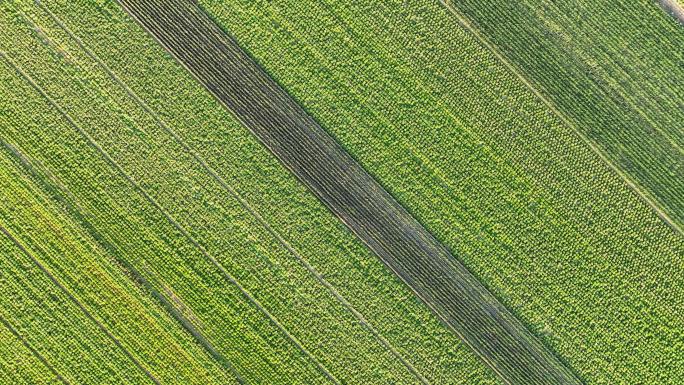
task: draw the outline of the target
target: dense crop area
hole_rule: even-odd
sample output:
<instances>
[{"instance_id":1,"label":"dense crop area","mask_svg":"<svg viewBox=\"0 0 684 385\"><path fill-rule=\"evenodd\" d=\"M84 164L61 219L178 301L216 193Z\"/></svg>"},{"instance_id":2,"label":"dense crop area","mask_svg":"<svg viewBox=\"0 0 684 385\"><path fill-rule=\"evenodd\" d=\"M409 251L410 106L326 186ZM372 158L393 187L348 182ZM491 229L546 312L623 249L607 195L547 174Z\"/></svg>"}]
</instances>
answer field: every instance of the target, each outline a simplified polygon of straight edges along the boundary
<instances>
[{"instance_id":1,"label":"dense crop area","mask_svg":"<svg viewBox=\"0 0 684 385\"><path fill-rule=\"evenodd\" d=\"M488 42L555 106L559 114L594 145L657 209L662 210L663 217L680 231L684 231L684 109L684 49L684 27L660 9L654 0L601 0L562 2L547 0L529 0L517 2L503 0L486 3L477 0L447 1L454 16L469 24L469 29Z\"/></svg>"},{"instance_id":2,"label":"dense crop area","mask_svg":"<svg viewBox=\"0 0 684 385\"><path fill-rule=\"evenodd\" d=\"M11 149L2 147L1 168L3 202L0 211L3 255L1 295L4 325L23 344L57 376L69 383L135 382L142 383L167 382L172 379L189 383L228 381L226 374L141 287L137 286L97 244L79 229L37 185Z\"/></svg>"},{"instance_id":3,"label":"dense crop area","mask_svg":"<svg viewBox=\"0 0 684 385\"><path fill-rule=\"evenodd\" d=\"M644 200L539 99L442 5L415 1L393 2L219 2L199 1L280 83L372 173L541 337L589 383L673 383L684 374L684 367L672 359L680 356L684 343L682 315L684 295L681 284L684 248L683 236L664 223ZM675 178L667 183L679 183L683 180Z\"/></svg>"},{"instance_id":4,"label":"dense crop area","mask_svg":"<svg viewBox=\"0 0 684 385\"><path fill-rule=\"evenodd\" d=\"M579 384L572 372L538 342L521 323L513 316L421 225L407 212L355 161L231 39L225 35L195 3L179 0L121 0L121 5L229 110L351 230L394 272L485 362L507 383L524 385L557 383ZM406 364L418 378L419 373Z\"/></svg>"},{"instance_id":5,"label":"dense crop area","mask_svg":"<svg viewBox=\"0 0 684 385\"><path fill-rule=\"evenodd\" d=\"M20 3L20 10L5 2L1 26L3 126L0 136L8 162L31 164L16 175L32 181L25 194L48 194L59 217L69 221L107 258L132 275L165 311L161 315L174 319L179 341L194 340L219 368L211 373L235 379L237 374L248 383L375 383L382 381L419 384L421 376L431 383L496 383L491 373L366 249L241 126L113 4L81 2ZM128 322L101 323L103 328L91 327L116 337L137 362L162 382L185 382L154 354L128 344L154 338L144 330L128 330ZM110 359L92 360L92 373L104 372L113 382L122 370L106 371L110 364L116 369L133 363L120 351ZM0 222L14 234L29 234L27 227L10 216ZM87 380L67 364L60 369L80 382ZM61 350L66 359L74 359L85 353L79 349ZM54 346L37 345L35 353L45 356ZM202 378L200 370L194 381L225 383L219 378ZM23 334L40 333L41 324L21 329ZM89 332L71 332L90 343ZM41 223L41 217L27 211L26 218ZM103 289L101 296L114 296L117 291ZM129 375L145 375L145 370L131 370ZM54 275L65 280L63 269ZM45 236L58 237L48 229ZM74 268L69 274L83 274Z\"/></svg>"}]
</instances>

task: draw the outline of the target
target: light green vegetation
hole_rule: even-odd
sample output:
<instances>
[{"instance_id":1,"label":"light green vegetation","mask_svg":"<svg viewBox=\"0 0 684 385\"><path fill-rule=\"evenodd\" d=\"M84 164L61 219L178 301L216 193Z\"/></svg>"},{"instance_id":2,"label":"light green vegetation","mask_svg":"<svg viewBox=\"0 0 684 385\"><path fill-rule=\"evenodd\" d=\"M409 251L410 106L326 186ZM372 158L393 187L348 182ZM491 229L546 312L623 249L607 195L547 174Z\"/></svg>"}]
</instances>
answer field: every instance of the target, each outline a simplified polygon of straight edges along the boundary
<instances>
[{"instance_id":1,"label":"light green vegetation","mask_svg":"<svg viewBox=\"0 0 684 385\"><path fill-rule=\"evenodd\" d=\"M63 293L53 309L44 309L44 317L52 317L83 347L61 348L62 339L39 338L48 329L45 323L27 323L17 330L34 344L35 352L72 383L90 383L94 375L106 382L143 383L153 377L164 383L229 383L240 378L249 383L498 383L491 372L449 331L301 185L250 134L112 2L52 1L39 5L28 2L2 3L0 51L1 126L3 191L16 197L1 204L0 224L38 257L76 300ZM60 288L43 277L44 297ZM7 281L28 297L25 287L14 277ZM25 196L36 200L31 206L20 203ZM88 356L80 366L67 364ZM59 239L70 233L73 241Z\"/></svg>"},{"instance_id":2,"label":"light green vegetation","mask_svg":"<svg viewBox=\"0 0 684 385\"><path fill-rule=\"evenodd\" d=\"M0 379L3 383L28 385L39 384L60 384L61 382L58 376L36 353L32 352L30 347L25 344L21 336L14 334L14 329L2 319L2 327L0 330ZM10 256L12 254L3 249L3 256ZM7 241L3 239L3 244Z\"/></svg>"},{"instance_id":3,"label":"light green vegetation","mask_svg":"<svg viewBox=\"0 0 684 385\"><path fill-rule=\"evenodd\" d=\"M204 1L199 2L371 173L445 244L554 351L588 383L674 383L684 376L681 353L684 348L684 288L681 284L684 261L684 237L660 220L651 207L568 126L471 33L460 26L457 17L441 4L422 1L281 1ZM666 184L680 188L683 179L672 178ZM638 144L639 138L624 138L626 147ZM593 114L591 106L584 106L580 114ZM659 17L645 12L644 18Z\"/></svg>"},{"instance_id":4,"label":"light green vegetation","mask_svg":"<svg viewBox=\"0 0 684 385\"><path fill-rule=\"evenodd\" d=\"M473 29L493 46L546 98L557 108L558 113L603 153L636 187L680 232L684 232L684 86L684 29L678 21L661 10L656 0L602 0L559 2L548 0L530 0L515 2L503 0L485 3L477 0L449 1L455 17L467 20Z\"/></svg>"},{"instance_id":5,"label":"light green vegetation","mask_svg":"<svg viewBox=\"0 0 684 385\"><path fill-rule=\"evenodd\" d=\"M2 245L1 288L3 329L15 334L15 339L47 367L54 377L60 376L66 383L102 383L121 382L146 383L178 381L188 383L221 382L231 378L161 307L144 289L134 283L135 277L124 275L124 270L87 235L62 213L56 202L50 200L27 172L11 148L2 147L0 157L0 174L3 200L0 209Z\"/></svg>"}]
</instances>

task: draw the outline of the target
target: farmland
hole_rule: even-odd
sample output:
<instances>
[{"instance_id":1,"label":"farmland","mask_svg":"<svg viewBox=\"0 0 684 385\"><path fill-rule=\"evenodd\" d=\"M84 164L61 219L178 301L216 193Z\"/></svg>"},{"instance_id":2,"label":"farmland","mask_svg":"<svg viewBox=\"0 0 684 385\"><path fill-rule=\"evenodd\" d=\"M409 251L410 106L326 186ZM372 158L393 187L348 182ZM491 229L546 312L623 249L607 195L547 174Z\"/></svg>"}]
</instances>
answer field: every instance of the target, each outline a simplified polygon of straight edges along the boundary
<instances>
[{"instance_id":1,"label":"farmland","mask_svg":"<svg viewBox=\"0 0 684 385\"><path fill-rule=\"evenodd\" d=\"M34 1L0 2L0 263L0 381L11 383L351 383L500 383L494 372L397 277L250 132L115 3L110 1ZM525 1L521 7L486 13L480 2L370 1L197 1L400 205L461 263L561 361L585 383L673 383L684 376L684 313L682 210L681 107L681 28L653 3L618 1L615 10L597 1L595 22L606 35L590 35L572 18L580 12L555 3ZM626 49L644 27L652 34L647 45ZM543 4L544 16L529 13ZM539 44L530 49L526 36ZM630 26L629 17L644 20Z\"/></svg>"},{"instance_id":2,"label":"farmland","mask_svg":"<svg viewBox=\"0 0 684 385\"><path fill-rule=\"evenodd\" d=\"M291 99L257 67L235 42L226 37L195 4L170 0L164 0L153 3L124 0L122 5L209 90L231 111L305 184L393 271L506 382L515 384L578 383L572 373L540 345L518 321L461 265L418 223L406 212ZM195 39L185 39L189 31L194 31Z\"/></svg>"},{"instance_id":3,"label":"farmland","mask_svg":"<svg viewBox=\"0 0 684 385\"><path fill-rule=\"evenodd\" d=\"M662 214L680 233L684 230L684 160L684 70L681 65L684 55L681 44L684 34L681 24L660 9L651 1L602 1L557 3L533 0L515 3L500 1L489 4L498 11L492 12L477 1L449 2L450 8L462 20L466 20L472 30L497 47L503 47L500 51L558 110L559 114L602 152L609 162L615 165ZM534 48L530 49L530 40L536 41ZM602 16L587 18L591 13Z\"/></svg>"},{"instance_id":4,"label":"farmland","mask_svg":"<svg viewBox=\"0 0 684 385\"><path fill-rule=\"evenodd\" d=\"M4 260L2 270L6 282L2 285L3 321L21 335L21 340L42 354L36 356L50 363L50 370L67 382L99 383L114 381L149 383L170 381L170 368L176 368L175 379L199 384L205 381L225 381L229 378L197 344L192 341L155 301L132 282L96 245L64 216L45 195L37 194L40 190L30 178L22 177L20 160L9 158L7 148L3 148L3 193L2 222L12 229L1 227ZM25 330L33 331L24 335Z\"/></svg>"},{"instance_id":5,"label":"farmland","mask_svg":"<svg viewBox=\"0 0 684 385\"><path fill-rule=\"evenodd\" d=\"M264 148L181 69L114 4L102 10L87 2L67 6L23 4L19 10L4 4L2 91L4 99L2 142L13 149L5 156L26 159L41 184L47 184L62 208L121 265L134 272L183 329L218 362L228 377L232 368L247 383L316 383L335 382L374 383L380 379L403 383L420 383L419 375L433 382L465 382L496 383L492 374L398 280L268 154ZM171 373L157 367L149 372L162 378ZM211 142L233 150L212 153ZM102 40L86 28L93 28L111 38ZM14 234L24 234L12 222L7 225ZM124 44L125 57L113 43ZM145 76L135 76L135 69L142 70ZM201 154L188 149L207 150Z\"/></svg>"}]
</instances>

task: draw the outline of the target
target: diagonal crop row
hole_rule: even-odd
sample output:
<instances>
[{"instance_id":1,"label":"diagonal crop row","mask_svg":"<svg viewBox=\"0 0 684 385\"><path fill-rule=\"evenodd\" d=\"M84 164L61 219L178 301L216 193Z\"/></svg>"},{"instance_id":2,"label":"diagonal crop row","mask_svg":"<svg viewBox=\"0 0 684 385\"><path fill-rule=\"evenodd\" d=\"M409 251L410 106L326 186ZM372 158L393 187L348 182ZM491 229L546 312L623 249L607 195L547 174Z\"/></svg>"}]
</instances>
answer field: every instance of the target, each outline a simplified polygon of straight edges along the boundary
<instances>
[{"instance_id":1,"label":"diagonal crop row","mask_svg":"<svg viewBox=\"0 0 684 385\"><path fill-rule=\"evenodd\" d=\"M221 325L224 335L240 338L250 338L250 343L243 346L258 347L260 338L262 346L269 343L262 339L274 336L271 332L261 330L251 335L244 326L239 326L250 313L249 307L241 306L240 294L228 291L219 283L224 280L214 269L209 261L203 264L199 263L202 258L193 254L187 247L176 245L172 248L170 242L177 242L178 236L167 236L163 238L164 234L152 234L156 239L149 237L150 231L144 232L145 224L133 222L129 216L121 216L121 209L116 206L105 209L102 200L117 190L102 191L94 188L91 182L103 174L103 169L107 171L107 164L100 165L100 169L93 167L73 168L73 160L79 163L92 160L86 157L87 152L83 151L84 147L74 146L78 144L87 148L87 143L80 143L67 135L66 129L60 128L53 133L60 135L50 140L44 127L51 127L49 121L42 121L42 130L37 130L39 126L34 126L33 135L40 133L39 142L24 142L27 134L32 132L24 128L41 123L40 116L33 115L29 120L27 115L22 116L21 111L13 111L17 120L7 128L7 134L12 135L14 148L28 148L24 153L46 165L62 167L62 169L51 167L50 172L58 177L74 196L80 197L79 202L88 217L100 218L99 228L111 243L129 250L128 254L135 266L146 273L157 291L168 293L178 304L192 304L193 313L203 322L196 326L220 346L224 354L227 349L240 348L240 344L217 341L214 335L208 334L205 325ZM64 156L62 151L59 158L55 158L55 140L68 140L62 144L63 148L79 151L76 156L70 155ZM36 157L39 148L36 143L50 146L54 150L42 152L49 157ZM156 275L152 275L153 267L167 267L164 272L164 281L160 280ZM211 322L201 315L209 310L223 321ZM92 202L83 201L83 189L99 199ZM211 305L218 299L225 301L230 299L231 308ZM266 354L248 359L253 365L264 359L269 359ZM194 293L202 293L202 288L212 291L205 298L199 297ZM82 187L73 184L69 177L83 181ZM196 275L203 279L188 282L186 277ZM269 374L263 372L269 365L257 366L264 376ZM145 203L133 201L134 207L145 207ZM149 222L153 219L146 216L138 219ZM115 202L130 202L130 196L126 199L120 199ZM76 171L71 176L63 173L68 170ZM185 266L177 262L183 260L191 262ZM163 260L154 262L149 259L153 256ZM255 351L244 348L242 355ZM108 179L115 181L118 179L113 175L108 175ZM42 105L39 109L50 109L50 105ZM128 246L125 241L135 244L135 249ZM184 258L170 259L175 254ZM234 312L235 316L229 317L227 311ZM109 228L102 228L103 223L110 224ZM278 342L274 347L284 346L282 342ZM145 260L138 259L139 257L149 257ZM256 327L263 326L263 320ZM24 127L16 131L15 127ZM121 224L113 227L112 223ZM135 232L130 229L138 227ZM234 323L238 324L226 328ZM204 308L197 306L203 304ZM25 91L30 94L30 89ZM53 120L52 126L56 127ZM93 208L93 203L98 204ZM195 298L190 297L194 294Z\"/></svg>"},{"instance_id":2,"label":"diagonal crop row","mask_svg":"<svg viewBox=\"0 0 684 385\"><path fill-rule=\"evenodd\" d=\"M524 79L557 109L557 113L584 137L648 200L677 231L682 232L684 199L684 185L680 182L684 177L684 137L681 122L684 118L682 98L684 73L681 69L681 40L684 35L681 26L660 10L655 2L641 1L605 1L558 4L548 1L532 1L516 4L501 2L484 8L477 2L468 1L459 3L446 2L452 14L516 69ZM527 49L530 38L536 41L536 49ZM575 21L587 19L586 25Z\"/></svg>"},{"instance_id":3,"label":"diagonal crop row","mask_svg":"<svg viewBox=\"0 0 684 385\"><path fill-rule=\"evenodd\" d=\"M202 250L201 247L200 245L195 242L197 241L192 241L194 245L200 249L206 257L210 258L212 257L207 254L206 255L206 251ZM172 219L166 218L170 220L171 223L172 223L175 225L177 222L171 218ZM265 308L264 310L262 306L257 303L257 306L260 307L260 310L265 311ZM149 200L153 202L152 203L156 205L156 202L152 201L150 197L147 197L145 198ZM286 334L287 335L289 336L289 334L287 334L287 331L283 330ZM131 141L124 141L127 143L131 143ZM183 235L188 236L187 232ZM268 314L268 313L265 314L270 317ZM224 274L227 272L223 271ZM159 206L155 206L158 208L159 208ZM181 229L179 229L182 231L185 231ZM277 324L280 328L281 326ZM98 151L100 151L99 148ZM213 262L215 262L214 260ZM144 195L144 192L143 193ZM225 242L225 239L224 240ZM296 343L296 340L295 341Z\"/></svg>"},{"instance_id":4,"label":"diagonal crop row","mask_svg":"<svg viewBox=\"0 0 684 385\"><path fill-rule=\"evenodd\" d=\"M61 291L71 304L76 306L75 319L83 315L125 354L125 359L146 370L147 377L167 381L171 378L188 382L224 382L228 378L202 349L155 303L130 281L98 246L69 221L53 203L46 199L42 191L28 180L29 176L16 169L17 158L10 162L7 149L3 149L2 172L8 182L3 187L3 195L8 197L0 207L6 235L30 258L34 268L39 268L55 287L51 289ZM84 328L83 333L75 332L72 337L89 339L88 328ZM10 281L16 282L19 277L14 276ZM108 363L95 359L94 363ZM35 311L28 305L26 311Z\"/></svg>"},{"instance_id":5,"label":"diagonal crop row","mask_svg":"<svg viewBox=\"0 0 684 385\"><path fill-rule=\"evenodd\" d=\"M45 359L70 382L131 381L141 383L153 383L150 378L127 357L124 352L73 303L63 291L56 287L50 279L31 260L32 256L7 232L3 231L3 247L10 258L3 259L3 272L10 277L2 286L3 296L3 315L13 327L21 332L28 343L38 350ZM74 351L89 351L87 358L71 354Z\"/></svg>"},{"instance_id":6,"label":"diagonal crop row","mask_svg":"<svg viewBox=\"0 0 684 385\"><path fill-rule=\"evenodd\" d=\"M110 100L116 97L109 94L110 91L104 91L108 93L101 93L96 90L94 91L88 91L87 89L80 95L89 95L90 99L96 101L100 100L100 98L105 98L101 100ZM134 131L135 134L142 133L146 132L149 128L148 127L149 123L138 126L137 125L138 131ZM125 167L134 167L129 165L136 163L120 163L127 159L127 162L130 162L130 158L124 158L120 154L118 159L117 157L117 161L121 164L128 165ZM22 145L25 151L35 152L35 150L31 148L36 144L31 144L31 141L26 144ZM75 113L72 111L77 111L77 108L75 108L73 102L66 101L70 111L69 112L70 115ZM17 132L14 132L14 135L10 136L14 140L26 140L21 138L26 134L18 135L17 136ZM221 198L219 199L224 199L228 200L230 198L226 196L225 197L225 193L219 194L218 192L214 192L215 196ZM111 107L114 110L116 110L117 106L121 106L116 102L111 102L107 105ZM43 162L51 168L54 167L54 161L50 160L46 161ZM32 76L37 76L34 74L40 74L42 70L32 70ZM52 79L56 79L59 78L55 75L60 71L55 72L54 70L50 70L54 72L52 72ZM347 354L355 354L359 352L359 348L356 348L350 352L352 353L344 353ZM58 95L59 93L55 94L53 89L46 91L42 88L43 92L50 92L54 95ZM147 188L153 188L153 183L147 182L148 184ZM133 138L129 141L124 140L123 142L128 143L133 143ZM137 178L144 178L140 176L145 174L135 174ZM105 138L98 138L98 141L103 141L108 140ZM383 376L387 376L387 374L379 373L376 375ZM69 61L75 58L70 56L66 59ZM116 148L116 144L112 142L112 148ZM71 81L62 84L69 84L73 83L73 81ZM76 192L73 192L73 195L81 195ZM368 371L372 367L368 366L368 369L363 369ZM361 325L360 328L364 328L366 326ZM142 179L149 181L153 179ZM70 182L67 184L72 185L73 182ZM139 270L143 271L146 269L142 268ZM357 340L364 340L364 338L360 338ZM97 136L98 133L92 130ZM335 346L336 349L341 349L339 347ZM174 152L174 154L178 155L178 152ZM105 214L98 213L98 215L103 215ZM336 344L339 344L339 341L336 341ZM167 188L168 191L173 189ZM155 192L156 195L161 193ZM359 326L356 326L356 327L358 331ZM41 155L42 158L45 159L44 156ZM94 116L90 114L91 118ZM124 151L122 150L115 150L118 151ZM35 52L41 52L39 50ZM204 234L203 237L207 237ZM220 344L216 345L220 347ZM382 344L378 345L382 347ZM331 348L325 348L329 350ZM395 373L390 375L396 375ZM161 287L159 290L162 291ZM66 92L65 90L61 92ZM76 98L74 96L74 101ZM149 176L145 178L150 178ZM344 375L349 375L348 373ZM120 137L117 138L121 139ZM140 154L137 155L140 156ZM200 207L197 208L200 209ZM197 214L197 212L194 213ZM309 274L309 272L306 273ZM387 346L384 347L387 348ZM43 65L45 64L40 64ZM62 108L64 107L59 107ZM135 110L130 110L133 111ZM141 171L136 171L139 172ZM162 195L157 195L160 196ZM207 239L209 238L204 238ZM382 353L385 354L387 353Z\"/></svg>"},{"instance_id":7,"label":"diagonal crop row","mask_svg":"<svg viewBox=\"0 0 684 385\"><path fill-rule=\"evenodd\" d=\"M403 354L414 355L422 360L425 368L429 371L434 371L435 365L439 365L445 371L440 374L442 381L449 377L462 364L464 353L454 349L455 343L443 344L438 341L454 340L431 321L424 311L415 312L421 308L410 300L400 286L396 286L373 260L353 242L349 242L350 236L335 229L336 224L328 217L324 217L326 230L318 229L321 224L320 211L313 200L299 191L298 197L304 196L305 202L297 201L292 203L306 203L303 210L310 210L306 207L315 207L315 211L303 211L288 201L292 196L289 190L302 191L294 184L285 178L286 184L280 187L285 194L279 192L275 194L264 195L262 191L282 191L273 189L274 178L269 172L275 176L283 172L276 169L264 172L269 178L257 170L244 165L252 163L256 152L270 168L272 163L260 148L254 146L244 131L229 132L219 139L224 141L228 138L236 138L236 145L249 146L243 151L238 151L230 156L243 156L242 160L229 158L220 152L207 151L205 134L219 138L215 133L225 130L225 121L213 131L199 132L191 128L198 122L192 120L193 115L198 115L203 117L201 124L207 124L207 114L213 114L213 110L205 110L200 113L195 111L189 117L188 124L174 124L176 129L183 129L186 137L190 136L197 145L193 147L202 151L204 158L211 158L215 165L229 162L228 166L213 168L226 175L225 180L239 178L241 190L254 181L261 179L262 186L253 186L250 198L253 204L258 204L261 211L270 211L271 219L281 221L279 226L299 226L298 230L291 234L288 241L299 243L299 247L309 250L305 255L310 258L315 257L324 263L315 267L320 271L326 271L325 278L337 280L336 286L346 290L353 289L356 294L352 296L346 296L349 300L366 306L365 315L369 311L374 313L375 320L381 320L383 329L391 332L392 344L403 344ZM313 233L317 237L326 236L327 242L316 241L312 244L303 244L297 238L303 232ZM280 210L282 205L287 205L296 211L289 221L274 213L274 209ZM367 269L372 276L383 277L381 285L369 285L370 281L363 271ZM81 36L94 42L106 40L116 45L117 41L106 36L91 37L87 34ZM298 218L313 214L317 216L312 219L317 223L316 227L308 226ZM362 255L363 260L354 262L356 265L345 265L348 255ZM430 325L430 335L413 332L416 327L423 329ZM142 86L135 91L140 93L157 94L156 90L152 92ZM466 376L478 377L477 372L467 368L464 372ZM108 62L120 60L122 56L113 56L109 53ZM331 266L331 262L340 263L342 267L337 271ZM334 245L344 239L345 245L343 250ZM394 317L388 317L387 308L393 307ZM337 260L325 257L331 253L338 254ZM431 351L424 351L425 342L429 342ZM162 102L167 103L170 99L174 104L177 98L173 96ZM329 250L322 254L318 250L323 246ZM126 82L140 81L140 78L129 78ZM273 201L279 194L286 200ZM380 297L392 297L396 300L381 300ZM401 336L400 331L406 335L411 335L410 340ZM350 274L356 274L354 278L343 279ZM378 299L368 295L369 292L374 292ZM126 72L119 72L119 76L127 76ZM395 286L390 290L386 288L388 284ZM280 178L276 182L282 184L284 179ZM441 350L447 354L435 355ZM151 103L161 102L152 98ZM434 340L437 332L440 340ZM366 286L357 288L361 282ZM330 233L330 225L335 232ZM418 314L420 318L412 321ZM97 47L101 52L104 47ZM473 358L466 358L470 363ZM429 357L440 357L438 360ZM334 246L328 248L327 243ZM70 22L77 23L73 18ZM181 117L175 116L175 121ZM378 321L372 321L375 326ZM369 308L367 302L372 304ZM145 62L142 66L149 64Z\"/></svg>"},{"instance_id":8,"label":"diagonal crop row","mask_svg":"<svg viewBox=\"0 0 684 385\"><path fill-rule=\"evenodd\" d=\"M69 384L59 372L38 352L26 340L1 314L0 316L0 324L2 324L0 331L0 339L3 341L0 347L0 379L7 383L31 385L29 384ZM3 249L3 256L10 255Z\"/></svg>"},{"instance_id":9,"label":"diagonal crop row","mask_svg":"<svg viewBox=\"0 0 684 385\"><path fill-rule=\"evenodd\" d=\"M156 123L160 126L182 145L184 151L191 152L195 160L226 190L233 196L240 201L241 205L255 217L278 241L285 248L304 265L309 272L334 295L339 302L349 309L365 327L369 329L382 344L388 349L415 375L425 384L426 380L416 370L365 318L349 301L345 298L317 271L279 234L243 199L234 189L230 186L195 152L187 146L169 126L142 101L138 95L124 84L100 58L84 45L83 41L72 33L58 17L45 7L42 7L50 16L79 46L89 57L97 62L118 85L125 89L129 96L142 108L155 119Z\"/></svg>"}]
</instances>

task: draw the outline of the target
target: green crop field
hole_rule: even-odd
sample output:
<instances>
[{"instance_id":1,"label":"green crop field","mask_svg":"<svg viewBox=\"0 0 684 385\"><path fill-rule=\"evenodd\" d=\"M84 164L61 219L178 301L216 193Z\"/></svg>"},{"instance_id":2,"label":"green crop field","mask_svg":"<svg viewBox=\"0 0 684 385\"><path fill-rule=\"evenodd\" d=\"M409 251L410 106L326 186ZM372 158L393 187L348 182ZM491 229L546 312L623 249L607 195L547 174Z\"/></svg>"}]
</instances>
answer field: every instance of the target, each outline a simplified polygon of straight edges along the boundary
<instances>
[{"instance_id":1,"label":"green crop field","mask_svg":"<svg viewBox=\"0 0 684 385\"><path fill-rule=\"evenodd\" d=\"M497 384L506 382L403 282L233 115L112 0L0 1L0 384L134 384ZM586 384L678 384L684 373L684 27L650 0L556 2L548 0L496 1L485 7L481 1L238 1L197 0L198 4L264 68L335 140L438 240L575 375Z\"/></svg>"},{"instance_id":2,"label":"green crop field","mask_svg":"<svg viewBox=\"0 0 684 385\"><path fill-rule=\"evenodd\" d=\"M318 366L343 381L368 384L385 379L398 382L418 382L409 367L434 382L477 379L483 383L495 382L485 367L452 335L338 222L263 149L254 138L200 88L113 3L101 9L86 1L81 4L50 4L49 8L30 5L3 9L3 96L3 143L12 147L3 154L10 160L19 156L31 166L21 174L59 197L62 210L94 238L105 244L107 254L156 293L157 301L176 312L200 334L213 355L230 364L248 383L323 383L325 376ZM157 366L148 370L162 381L172 374ZM3 224L20 238L25 233L11 222ZM62 376L75 382L80 378L64 369ZM132 355L146 353L129 347ZM232 150L215 152L216 145ZM14 206L3 203L5 211Z\"/></svg>"}]
</instances>

